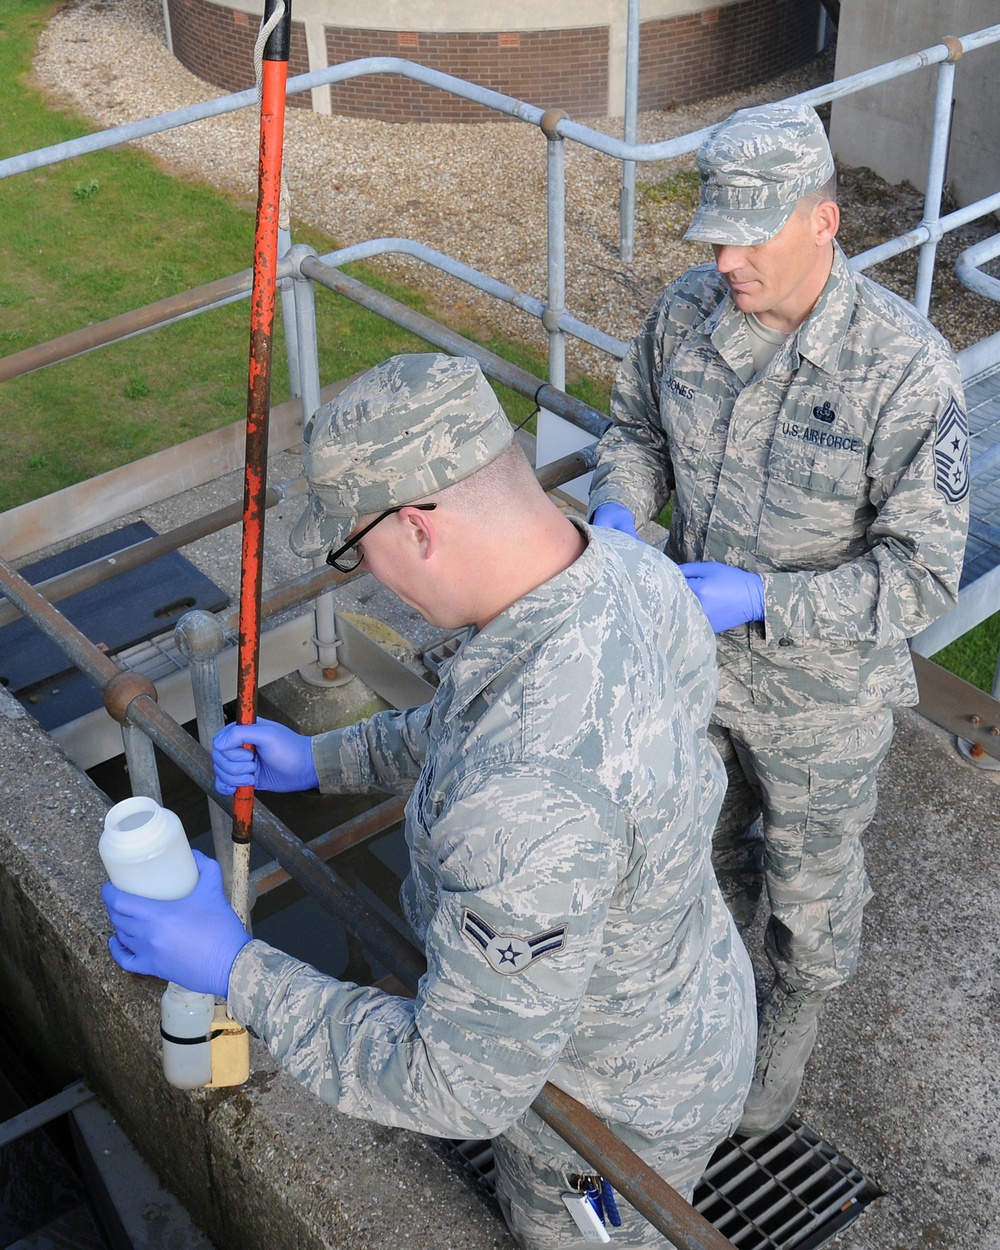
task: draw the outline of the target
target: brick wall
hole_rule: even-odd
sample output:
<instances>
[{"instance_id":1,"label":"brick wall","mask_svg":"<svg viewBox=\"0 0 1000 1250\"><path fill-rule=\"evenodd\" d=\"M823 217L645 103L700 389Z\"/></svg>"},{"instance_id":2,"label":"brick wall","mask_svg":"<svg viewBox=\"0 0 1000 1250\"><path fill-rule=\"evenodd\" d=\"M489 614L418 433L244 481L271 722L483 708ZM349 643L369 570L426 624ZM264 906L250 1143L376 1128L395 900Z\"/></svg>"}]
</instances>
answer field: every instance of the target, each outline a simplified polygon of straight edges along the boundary
<instances>
[{"instance_id":1,"label":"brick wall","mask_svg":"<svg viewBox=\"0 0 1000 1250\"><path fill-rule=\"evenodd\" d=\"M260 18L239 9L224 8L199 0L168 0L170 23L174 54L185 67L201 79L227 92L238 92L254 86L253 50L260 28ZM308 57L303 24L292 19L288 77L308 72ZM288 96L288 106L312 109L310 92Z\"/></svg>"},{"instance_id":2,"label":"brick wall","mask_svg":"<svg viewBox=\"0 0 1000 1250\"><path fill-rule=\"evenodd\" d=\"M609 36L607 27L523 32L424 33L354 29L325 26L328 63L332 65L366 57L387 56L409 59L544 108L563 108L574 118L602 117L607 111ZM815 54L820 0L744 0L686 16L641 23L639 106L642 110L660 109L755 84L804 62ZM168 0L175 56L198 77L228 92L253 86L253 50L260 19L237 8L223 8L202 0ZM398 75L377 75L330 86L331 108L337 114L393 121L497 121L499 114ZM289 76L309 71L306 43L302 24L293 20ZM291 106L311 108L309 92L289 97Z\"/></svg>"},{"instance_id":3,"label":"brick wall","mask_svg":"<svg viewBox=\"0 0 1000 1250\"><path fill-rule=\"evenodd\" d=\"M416 62L544 108L562 108L575 117L601 116L606 112L608 81L608 32L606 27L532 32L434 33L360 30L326 26L327 53L330 65L367 57L396 57ZM497 120L499 115L483 107L398 75L378 75L330 85L333 113L401 122L424 121L469 122Z\"/></svg>"},{"instance_id":4,"label":"brick wall","mask_svg":"<svg viewBox=\"0 0 1000 1250\"><path fill-rule=\"evenodd\" d=\"M740 3L673 18L641 24L638 108L642 110L655 110L735 90L770 78L805 62L816 54L820 0L746 0Z\"/></svg>"}]
</instances>

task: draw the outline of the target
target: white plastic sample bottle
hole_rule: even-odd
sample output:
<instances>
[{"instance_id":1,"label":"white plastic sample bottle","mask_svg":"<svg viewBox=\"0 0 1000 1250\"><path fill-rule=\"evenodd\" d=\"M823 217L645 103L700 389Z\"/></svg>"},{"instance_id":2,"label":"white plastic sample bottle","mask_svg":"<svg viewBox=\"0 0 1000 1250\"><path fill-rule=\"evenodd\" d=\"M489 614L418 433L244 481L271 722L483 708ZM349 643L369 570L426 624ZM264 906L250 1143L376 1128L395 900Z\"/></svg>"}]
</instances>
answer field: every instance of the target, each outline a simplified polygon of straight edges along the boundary
<instances>
[{"instance_id":1,"label":"white plastic sample bottle","mask_svg":"<svg viewBox=\"0 0 1000 1250\"><path fill-rule=\"evenodd\" d=\"M185 897L194 887L200 875L179 817L149 797L133 796L114 805L107 813L98 850L112 883L121 890L153 899L167 900ZM215 1003L214 995L194 992L169 982L161 1001L161 1026L164 1074L168 1082L180 1088L200 1088L212 1080L210 1033Z\"/></svg>"}]
</instances>

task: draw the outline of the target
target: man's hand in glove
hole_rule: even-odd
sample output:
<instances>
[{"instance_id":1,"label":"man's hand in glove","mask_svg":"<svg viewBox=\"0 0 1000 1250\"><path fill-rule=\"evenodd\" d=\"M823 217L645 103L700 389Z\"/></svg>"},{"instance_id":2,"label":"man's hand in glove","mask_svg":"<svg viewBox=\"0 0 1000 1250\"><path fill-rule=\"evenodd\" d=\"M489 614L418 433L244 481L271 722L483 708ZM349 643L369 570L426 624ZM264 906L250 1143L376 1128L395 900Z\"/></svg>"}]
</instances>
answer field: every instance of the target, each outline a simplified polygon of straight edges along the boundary
<instances>
[{"instance_id":1,"label":"man's hand in glove","mask_svg":"<svg viewBox=\"0 0 1000 1250\"><path fill-rule=\"evenodd\" d=\"M186 897L174 900L154 900L128 893L107 882L102 889L102 897L115 932L108 942L113 959L127 971L159 977L193 991L227 998L230 973L237 955L251 938L225 896L219 863L195 850L200 880Z\"/></svg>"},{"instance_id":2,"label":"man's hand in glove","mask_svg":"<svg viewBox=\"0 0 1000 1250\"><path fill-rule=\"evenodd\" d=\"M765 613L762 578L757 574L719 562L691 562L678 566L698 599L714 631L720 633L749 622L763 620Z\"/></svg>"},{"instance_id":3,"label":"man's hand in glove","mask_svg":"<svg viewBox=\"0 0 1000 1250\"><path fill-rule=\"evenodd\" d=\"M212 755L217 791L221 794L233 795L238 787L248 785L265 791L284 792L307 790L319 784L313 757L311 738L300 734L277 722L259 718L253 725L229 724L214 736ZM256 749L246 749L248 744Z\"/></svg>"},{"instance_id":4,"label":"man's hand in glove","mask_svg":"<svg viewBox=\"0 0 1000 1250\"><path fill-rule=\"evenodd\" d=\"M622 505L615 502L608 502L598 506L595 510L591 519L591 524L595 526L615 529L633 537L637 537L633 513Z\"/></svg>"}]
</instances>

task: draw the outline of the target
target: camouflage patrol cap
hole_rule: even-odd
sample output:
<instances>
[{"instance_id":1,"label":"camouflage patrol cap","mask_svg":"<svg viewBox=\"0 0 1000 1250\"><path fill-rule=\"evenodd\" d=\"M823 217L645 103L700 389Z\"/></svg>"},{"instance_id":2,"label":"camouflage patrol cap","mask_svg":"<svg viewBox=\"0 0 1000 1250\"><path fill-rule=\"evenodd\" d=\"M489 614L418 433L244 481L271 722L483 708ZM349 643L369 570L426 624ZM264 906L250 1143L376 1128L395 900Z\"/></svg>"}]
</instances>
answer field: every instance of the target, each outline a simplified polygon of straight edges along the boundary
<instances>
[{"instance_id":1,"label":"camouflage patrol cap","mask_svg":"<svg viewBox=\"0 0 1000 1250\"><path fill-rule=\"evenodd\" d=\"M752 246L769 240L785 225L800 198L818 190L834 175L835 166L822 121L812 106L783 102L736 111L710 134L695 155L701 178L701 201L684 239L724 245Z\"/></svg>"},{"instance_id":2,"label":"camouflage patrol cap","mask_svg":"<svg viewBox=\"0 0 1000 1250\"><path fill-rule=\"evenodd\" d=\"M303 461L310 488L309 504L290 536L291 549L303 557L318 556L345 543L361 517L421 499L466 478L493 460L512 442L513 429L475 359L430 353L396 355L364 373L318 410L303 431Z\"/></svg>"}]
</instances>

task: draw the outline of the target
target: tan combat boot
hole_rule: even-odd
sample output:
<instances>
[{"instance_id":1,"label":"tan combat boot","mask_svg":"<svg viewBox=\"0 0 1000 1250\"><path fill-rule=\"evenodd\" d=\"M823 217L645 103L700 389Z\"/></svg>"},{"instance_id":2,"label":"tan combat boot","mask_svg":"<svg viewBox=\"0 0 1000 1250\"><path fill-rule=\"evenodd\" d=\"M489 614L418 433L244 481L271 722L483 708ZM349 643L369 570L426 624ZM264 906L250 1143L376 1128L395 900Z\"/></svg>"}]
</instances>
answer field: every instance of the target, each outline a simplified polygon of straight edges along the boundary
<instances>
[{"instance_id":1,"label":"tan combat boot","mask_svg":"<svg viewBox=\"0 0 1000 1250\"><path fill-rule=\"evenodd\" d=\"M761 1006L756 1068L737 1134L743 1136L757 1136L778 1128L791 1114L801 1086L805 1065L816 1041L818 1019L825 999L825 992L793 991L778 980Z\"/></svg>"}]
</instances>

